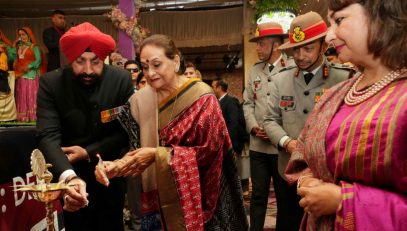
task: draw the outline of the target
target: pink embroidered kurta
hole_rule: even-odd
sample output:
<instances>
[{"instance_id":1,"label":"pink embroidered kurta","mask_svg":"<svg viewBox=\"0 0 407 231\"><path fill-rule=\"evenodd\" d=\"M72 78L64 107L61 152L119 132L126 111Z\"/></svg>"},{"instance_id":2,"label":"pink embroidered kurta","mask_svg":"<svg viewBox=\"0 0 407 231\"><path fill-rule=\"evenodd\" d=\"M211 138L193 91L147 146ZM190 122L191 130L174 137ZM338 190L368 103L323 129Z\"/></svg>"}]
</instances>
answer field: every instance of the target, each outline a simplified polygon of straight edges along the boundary
<instances>
[{"instance_id":1,"label":"pink embroidered kurta","mask_svg":"<svg viewBox=\"0 0 407 231\"><path fill-rule=\"evenodd\" d=\"M356 106L349 106L343 103L343 99L356 78L330 90L321 103L317 105L301 134L298 150L291 158L287 171L289 179L294 181L303 173L310 170L317 177L329 182L336 183L342 187L342 202L336 214L331 216L324 216L318 219L311 216L305 215L302 226L302 230L407 230L407 134L407 78L394 82L366 101ZM309 126L318 121L319 126ZM309 168L300 165L305 162Z\"/></svg>"}]
</instances>

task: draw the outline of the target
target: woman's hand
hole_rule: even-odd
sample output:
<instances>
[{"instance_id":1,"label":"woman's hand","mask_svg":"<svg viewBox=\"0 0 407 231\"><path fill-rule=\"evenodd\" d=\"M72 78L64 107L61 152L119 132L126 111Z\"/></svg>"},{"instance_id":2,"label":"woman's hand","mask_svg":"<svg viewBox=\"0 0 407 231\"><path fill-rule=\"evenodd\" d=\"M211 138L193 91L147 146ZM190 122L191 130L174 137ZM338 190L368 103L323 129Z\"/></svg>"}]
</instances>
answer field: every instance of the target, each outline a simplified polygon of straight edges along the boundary
<instances>
[{"instance_id":1,"label":"woman's hand","mask_svg":"<svg viewBox=\"0 0 407 231\"><path fill-rule=\"evenodd\" d=\"M118 176L119 170L118 166L116 162L108 161L103 161L102 164L100 164L96 165L94 173L95 173L96 179L98 182L108 187L109 183L108 179ZM107 176L107 180L106 178Z\"/></svg>"},{"instance_id":2,"label":"woman's hand","mask_svg":"<svg viewBox=\"0 0 407 231\"><path fill-rule=\"evenodd\" d=\"M299 187L312 187L317 186L323 184L323 181L317 178L313 177L306 177L302 179L300 184Z\"/></svg>"},{"instance_id":3,"label":"woman's hand","mask_svg":"<svg viewBox=\"0 0 407 231\"><path fill-rule=\"evenodd\" d=\"M116 162L121 162L123 165L119 167L120 174L118 175L123 176L134 176L139 175L149 166L155 161L156 148L141 148L127 153L121 160Z\"/></svg>"},{"instance_id":4,"label":"woman's hand","mask_svg":"<svg viewBox=\"0 0 407 231\"><path fill-rule=\"evenodd\" d=\"M335 214L341 202L341 188L337 185L330 183L322 183L309 187L305 187L303 186L297 189L297 192L302 198L298 204L305 209L303 210L314 216L318 217L324 215L328 215Z\"/></svg>"}]
</instances>

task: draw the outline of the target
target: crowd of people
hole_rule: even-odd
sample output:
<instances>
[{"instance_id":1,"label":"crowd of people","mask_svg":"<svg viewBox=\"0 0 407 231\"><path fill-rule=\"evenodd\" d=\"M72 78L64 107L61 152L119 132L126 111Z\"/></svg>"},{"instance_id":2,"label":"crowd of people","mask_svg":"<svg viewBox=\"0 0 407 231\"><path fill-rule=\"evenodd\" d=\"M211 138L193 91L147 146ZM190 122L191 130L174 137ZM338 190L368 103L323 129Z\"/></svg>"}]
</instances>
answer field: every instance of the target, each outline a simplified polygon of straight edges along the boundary
<instances>
[{"instance_id":1,"label":"crowd of people","mask_svg":"<svg viewBox=\"0 0 407 231\"><path fill-rule=\"evenodd\" d=\"M140 44L138 57L127 60L117 53L115 40L86 21L65 31L65 12L55 11L52 17L53 26L44 31L43 39L48 49L48 70L44 69L45 59L30 28L23 27L16 30L18 40L11 42L0 30L0 92L12 92L7 83L8 70L14 70L16 78L15 95L18 121L36 121L38 144L57 179L71 185L62 196L65 230L123 230L123 210L126 196L131 212L131 228L135 230L244 230L263 231L271 182L275 191L277 203L276 230L407 230L407 198L406 145L407 132L407 5L401 0L327 0L329 27L319 13L311 12L296 16L286 34L278 22L259 23L256 35L249 41L255 43L259 62L252 67L244 90L242 103L228 93L228 82L223 79L212 81L212 88L202 80L202 76L193 63L186 62L171 38L166 35L155 34L148 37ZM242 162L247 145L250 158L251 195L249 212L244 205L244 193L249 191L249 181L236 162Z\"/></svg>"},{"instance_id":2,"label":"crowd of people","mask_svg":"<svg viewBox=\"0 0 407 231\"><path fill-rule=\"evenodd\" d=\"M39 79L42 74L60 67L59 43L59 39L64 32L65 24L65 13L56 9L51 16L53 26L44 30L43 37L44 43L48 50L47 57L40 47L38 39L34 35L30 27L21 27L16 30L16 38L14 42L10 42L6 35L0 31L1 37L0 41L1 77L1 84L7 90L1 90L8 105L5 109L0 121L36 122L36 98L38 90ZM9 75L8 71L14 71L12 77ZM12 78L11 82L9 78Z\"/></svg>"}]
</instances>

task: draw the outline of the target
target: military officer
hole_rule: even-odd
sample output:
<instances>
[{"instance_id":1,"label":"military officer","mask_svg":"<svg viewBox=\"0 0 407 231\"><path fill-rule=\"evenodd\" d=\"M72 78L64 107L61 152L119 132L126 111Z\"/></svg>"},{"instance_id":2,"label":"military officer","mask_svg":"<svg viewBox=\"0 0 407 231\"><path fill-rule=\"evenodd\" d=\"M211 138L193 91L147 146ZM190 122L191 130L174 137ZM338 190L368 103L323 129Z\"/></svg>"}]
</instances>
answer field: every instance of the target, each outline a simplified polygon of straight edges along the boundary
<instances>
[{"instance_id":1,"label":"military officer","mask_svg":"<svg viewBox=\"0 0 407 231\"><path fill-rule=\"evenodd\" d=\"M270 92L271 94L268 104L268 112L265 118L264 124L264 128L273 145L280 149L278 164L279 173L283 176L288 160L296 145L296 139L304 125L307 118L314 106L327 89L340 82L345 80L349 77L351 69L338 65L330 64L324 55L327 46L323 40L327 32L327 26L320 15L314 12L309 12L294 19L290 26L288 42L280 46L280 49L291 49L296 66L287 68L283 70L278 74L274 76ZM303 210L298 203L300 199L296 192L296 186L291 186L285 182L284 192L284 197L277 197L277 204L282 206L277 209L283 211L282 219L281 223L285 225L281 230L299 230L300 223L303 215Z\"/></svg>"},{"instance_id":2,"label":"military officer","mask_svg":"<svg viewBox=\"0 0 407 231\"><path fill-rule=\"evenodd\" d=\"M294 64L293 59L288 59L286 55L278 48L284 41L287 36L284 32L280 24L273 22L267 22L269 23L259 24L255 37L249 41L257 43L256 50L260 62L254 65L250 73L248 82L243 95L244 99L243 109L246 122L247 129L250 134L250 171L252 182L252 194L250 204L250 214L251 230L263 230L269 192L271 176L273 179L274 185L277 196L279 196L279 184L285 182L277 172L278 154L278 150L272 145L263 128L263 118L267 111L267 102L271 92L270 86L274 75L278 73L281 69ZM277 220L277 226L279 225Z\"/></svg>"}]
</instances>

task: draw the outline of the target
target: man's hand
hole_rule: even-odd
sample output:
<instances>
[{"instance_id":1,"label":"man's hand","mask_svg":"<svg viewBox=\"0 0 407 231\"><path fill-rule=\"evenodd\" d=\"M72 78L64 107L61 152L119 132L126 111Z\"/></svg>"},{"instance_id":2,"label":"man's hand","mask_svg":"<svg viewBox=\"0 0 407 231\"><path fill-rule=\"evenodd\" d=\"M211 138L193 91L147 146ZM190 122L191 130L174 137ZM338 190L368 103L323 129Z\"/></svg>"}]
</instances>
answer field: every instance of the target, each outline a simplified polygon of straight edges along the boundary
<instances>
[{"instance_id":1,"label":"man's hand","mask_svg":"<svg viewBox=\"0 0 407 231\"><path fill-rule=\"evenodd\" d=\"M67 211L72 212L76 211L86 206L87 206L88 202L87 198L88 194L86 191L86 183L81 179L77 177L76 177L71 180L67 182L67 183L69 187L65 192L64 197L63 195L64 205L63 209Z\"/></svg>"},{"instance_id":2,"label":"man's hand","mask_svg":"<svg viewBox=\"0 0 407 231\"><path fill-rule=\"evenodd\" d=\"M284 144L284 146L287 152L291 155L294 151L297 145L297 140L295 140L291 139L285 142L288 142Z\"/></svg>"},{"instance_id":3,"label":"man's hand","mask_svg":"<svg viewBox=\"0 0 407 231\"><path fill-rule=\"evenodd\" d=\"M270 140L263 128L259 127L253 127L251 131L251 134L265 141L270 141Z\"/></svg>"},{"instance_id":4,"label":"man's hand","mask_svg":"<svg viewBox=\"0 0 407 231\"><path fill-rule=\"evenodd\" d=\"M74 163L80 160L88 160L89 158L87 151L83 148L79 146L72 146L68 147L62 147L62 150L66 155L70 163Z\"/></svg>"},{"instance_id":5,"label":"man's hand","mask_svg":"<svg viewBox=\"0 0 407 231\"><path fill-rule=\"evenodd\" d=\"M311 215L318 217L324 215L331 215L335 213L339 206L341 202L341 188L337 185L330 183L324 183L311 187L301 187L297 189L297 192L302 198L298 204L305 209L303 210Z\"/></svg>"}]
</instances>

